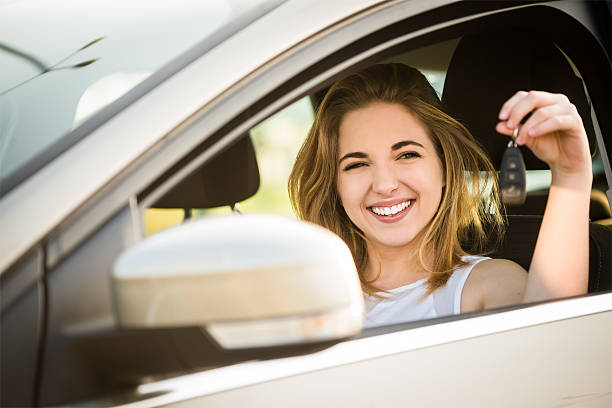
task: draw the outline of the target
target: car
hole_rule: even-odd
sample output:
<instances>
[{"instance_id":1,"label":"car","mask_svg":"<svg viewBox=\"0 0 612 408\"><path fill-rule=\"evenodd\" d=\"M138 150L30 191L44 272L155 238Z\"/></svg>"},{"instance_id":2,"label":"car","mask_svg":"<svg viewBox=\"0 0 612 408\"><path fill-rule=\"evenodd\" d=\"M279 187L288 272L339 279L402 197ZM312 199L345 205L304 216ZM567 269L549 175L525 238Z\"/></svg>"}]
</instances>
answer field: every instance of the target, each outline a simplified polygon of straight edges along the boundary
<instances>
[{"instance_id":1,"label":"car","mask_svg":"<svg viewBox=\"0 0 612 408\"><path fill-rule=\"evenodd\" d=\"M1 406L358 406L570 406L599 407L612 405L612 260L611 82L610 2L596 1L312 0L137 2L16 1L0 4L0 58L3 68L0 92L0 176ZM581 113L593 154L593 191L591 203L589 291L587 295L364 329L361 291L348 250L332 233L293 219L286 195L286 175L325 91L334 81L367 65L401 61L422 70L452 115L465 124L499 165L506 143L490 141L499 105L518 87L566 93ZM525 152L528 194L525 206L508 208L509 227L503 247L492 248L493 255L512 259L528 269L542 216L550 177L539 161Z\"/></svg>"}]
</instances>

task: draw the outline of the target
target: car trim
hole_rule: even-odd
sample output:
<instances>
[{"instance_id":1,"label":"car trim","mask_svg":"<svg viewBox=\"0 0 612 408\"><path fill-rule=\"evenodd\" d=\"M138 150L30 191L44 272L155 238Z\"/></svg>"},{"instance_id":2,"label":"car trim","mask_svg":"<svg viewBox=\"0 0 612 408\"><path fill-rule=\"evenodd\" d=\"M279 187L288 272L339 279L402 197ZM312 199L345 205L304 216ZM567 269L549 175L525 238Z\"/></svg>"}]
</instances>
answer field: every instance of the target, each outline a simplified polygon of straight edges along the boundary
<instances>
[{"instance_id":1,"label":"car trim","mask_svg":"<svg viewBox=\"0 0 612 408\"><path fill-rule=\"evenodd\" d=\"M146 398L135 402L116 406L124 408L140 408L164 405L286 377L395 354L467 339L499 333L578 317L586 315L610 312L612 305L612 292L575 299L560 300L511 311L489 314L485 311L479 316L369 337L346 341L309 355L262 361L247 362L140 385L137 390L137 398ZM147 399L147 395L156 395Z\"/></svg>"}]
</instances>

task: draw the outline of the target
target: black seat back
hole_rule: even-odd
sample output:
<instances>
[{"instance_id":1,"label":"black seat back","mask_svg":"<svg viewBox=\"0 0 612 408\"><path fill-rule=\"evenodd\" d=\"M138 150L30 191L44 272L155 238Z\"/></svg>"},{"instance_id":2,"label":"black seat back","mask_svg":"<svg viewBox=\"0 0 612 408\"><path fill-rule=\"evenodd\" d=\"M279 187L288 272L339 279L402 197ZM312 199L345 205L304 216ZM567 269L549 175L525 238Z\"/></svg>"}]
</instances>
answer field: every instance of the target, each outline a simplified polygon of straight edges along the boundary
<instances>
[{"instance_id":1,"label":"black seat back","mask_svg":"<svg viewBox=\"0 0 612 408\"><path fill-rule=\"evenodd\" d=\"M442 101L449 113L468 128L489 154L493 163L498 169L509 138L495 133L498 114L502 104L518 90L541 90L564 94L576 105L585 125L592 151L595 147L594 132L590 114L591 110L584 91L582 80L575 75L571 66L561 51L550 41L542 37L542 33L519 32L515 31L493 31L466 36L461 39L451 60L445 81ZM508 227L503 245L492 252L492 256L514 260L528 270L531 261L547 198L547 190L528 193L526 205L512 209L513 214L529 214L530 215L508 215ZM612 278L612 228L592 223L589 228L590 246L589 292L610 290ZM547 165L538 159L526 148L522 147L527 169L547 169Z\"/></svg>"},{"instance_id":2,"label":"black seat back","mask_svg":"<svg viewBox=\"0 0 612 408\"><path fill-rule=\"evenodd\" d=\"M179 183L154 204L153 208L174 208L201 209L225 206L231 206L250 197L258 190L260 183L260 177L255 152L250 137L246 135L210 160L203 166Z\"/></svg>"},{"instance_id":3,"label":"black seat back","mask_svg":"<svg viewBox=\"0 0 612 408\"><path fill-rule=\"evenodd\" d=\"M495 247L492 241L489 245L490 257L510 259L518 263L525 269L529 269L542 219L542 215L508 215L508 225L503 242L500 246ZM612 260L612 228L591 222L589 228L589 273L588 292L608 291L612 289L612 274L611 270Z\"/></svg>"},{"instance_id":4,"label":"black seat back","mask_svg":"<svg viewBox=\"0 0 612 408\"><path fill-rule=\"evenodd\" d=\"M490 31L463 37L458 44L449 65L444 85L442 101L450 114L465 125L487 150L494 165L498 167L509 138L496 133L495 129L499 111L504 102L519 90L537 90L565 94L576 106L583 120L589 139L592 152L596 145L593 127L590 114L591 110L585 94L582 80L575 75L571 66L561 51L549 40L542 38L542 34L516 30L506 31ZM527 170L548 169L546 164L535 157L527 147L521 147Z\"/></svg>"}]
</instances>

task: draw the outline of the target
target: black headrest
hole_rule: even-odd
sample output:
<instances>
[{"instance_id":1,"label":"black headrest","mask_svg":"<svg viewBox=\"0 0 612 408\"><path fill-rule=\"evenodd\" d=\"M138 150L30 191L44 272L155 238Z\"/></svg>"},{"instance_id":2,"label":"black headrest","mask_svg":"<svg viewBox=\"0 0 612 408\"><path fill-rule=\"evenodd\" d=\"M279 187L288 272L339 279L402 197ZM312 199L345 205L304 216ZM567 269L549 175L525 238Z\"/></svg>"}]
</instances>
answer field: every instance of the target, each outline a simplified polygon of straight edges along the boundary
<instances>
[{"instance_id":1,"label":"black headrest","mask_svg":"<svg viewBox=\"0 0 612 408\"><path fill-rule=\"evenodd\" d=\"M210 208L232 205L252 196L259 188L260 180L257 162L252 142L249 136L245 136L212 159L194 173L181 182L155 203L152 207L157 208L189 208L193 209Z\"/></svg>"},{"instance_id":2,"label":"black headrest","mask_svg":"<svg viewBox=\"0 0 612 408\"><path fill-rule=\"evenodd\" d=\"M451 116L463 123L487 150L494 165L499 167L503 153L509 138L499 134L495 130L499 111L504 102L519 90L538 90L565 94L577 108L583 120L590 142L594 141L590 110L584 91L582 80L576 76L564 55L551 41L543 37L542 33L534 33L522 30L491 31L462 37L452 57L445 80L442 101ZM547 165L538 159L525 147L521 147L524 156L527 169L548 169Z\"/></svg>"}]
</instances>

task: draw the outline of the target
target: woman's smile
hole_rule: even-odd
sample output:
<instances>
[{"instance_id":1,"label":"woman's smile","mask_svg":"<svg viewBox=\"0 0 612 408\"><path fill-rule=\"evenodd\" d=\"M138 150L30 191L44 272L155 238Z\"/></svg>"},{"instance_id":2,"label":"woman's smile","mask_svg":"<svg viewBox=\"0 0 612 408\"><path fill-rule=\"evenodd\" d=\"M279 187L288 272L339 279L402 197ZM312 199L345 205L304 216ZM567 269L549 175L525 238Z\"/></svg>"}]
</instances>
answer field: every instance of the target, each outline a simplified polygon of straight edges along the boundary
<instances>
[{"instance_id":1,"label":"woman's smile","mask_svg":"<svg viewBox=\"0 0 612 408\"><path fill-rule=\"evenodd\" d=\"M411 208L415 200L414 199L402 200L396 200L386 203L377 203L367 208L377 220L386 223L394 223L404 218Z\"/></svg>"}]
</instances>

